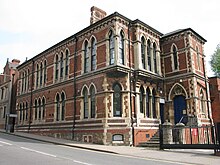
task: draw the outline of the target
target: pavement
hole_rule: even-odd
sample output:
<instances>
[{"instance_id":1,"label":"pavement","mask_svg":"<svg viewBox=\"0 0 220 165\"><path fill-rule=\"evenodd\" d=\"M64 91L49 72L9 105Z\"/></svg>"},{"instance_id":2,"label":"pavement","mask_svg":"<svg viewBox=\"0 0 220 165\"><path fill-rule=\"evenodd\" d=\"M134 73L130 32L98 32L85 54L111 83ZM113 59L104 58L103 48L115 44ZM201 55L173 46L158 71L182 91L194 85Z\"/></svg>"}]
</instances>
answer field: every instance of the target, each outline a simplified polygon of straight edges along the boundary
<instances>
[{"instance_id":1,"label":"pavement","mask_svg":"<svg viewBox=\"0 0 220 165\"><path fill-rule=\"evenodd\" d=\"M78 142L69 140L55 138L46 136L42 136L29 133L16 132L12 133L7 133L16 136L32 139L44 142L52 143L58 145L65 145L65 146L78 148L108 153L121 155L125 156L134 157L159 161L161 161L180 164L187 164L208 165L220 165L220 156L215 156L213 150L199 150L185 149L159 150L141 147L119 146L111 146L95 144ZM5 133L6 133L5 130L0 130L0 132Z\"/></svg>"}]
</instances>

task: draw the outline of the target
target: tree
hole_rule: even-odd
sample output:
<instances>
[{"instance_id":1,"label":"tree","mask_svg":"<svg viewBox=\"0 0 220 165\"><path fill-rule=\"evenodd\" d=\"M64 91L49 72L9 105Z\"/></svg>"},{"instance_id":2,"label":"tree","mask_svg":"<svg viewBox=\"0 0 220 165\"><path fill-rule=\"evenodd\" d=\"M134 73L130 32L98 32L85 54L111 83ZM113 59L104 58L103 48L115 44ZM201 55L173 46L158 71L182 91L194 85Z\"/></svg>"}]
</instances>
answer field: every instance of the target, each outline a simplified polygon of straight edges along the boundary
<instances>
[{"instance_id":1,"label":"tree","mask_svg":"<svg viewBox=\"0 0 220 165\"><path fill-rule=\"evenodd\" d=\"M215 51L211 56L211 61L210 62L212 71L214 72L216 76L220 77L220 44L218 44Z\"/></svg>"}]
</instances>

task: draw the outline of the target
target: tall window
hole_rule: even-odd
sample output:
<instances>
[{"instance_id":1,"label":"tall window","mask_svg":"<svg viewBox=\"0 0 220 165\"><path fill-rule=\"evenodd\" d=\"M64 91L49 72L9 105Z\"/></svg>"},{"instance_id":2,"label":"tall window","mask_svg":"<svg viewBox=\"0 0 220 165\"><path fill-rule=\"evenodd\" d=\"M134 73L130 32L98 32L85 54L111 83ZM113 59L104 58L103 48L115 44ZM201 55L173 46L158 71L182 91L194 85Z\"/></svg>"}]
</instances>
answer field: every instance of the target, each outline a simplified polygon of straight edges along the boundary
<instances>
[{"instance_id":1,"label":"tall window","mask_svg":"<svg viewBox=\"0 0 220 165\"><path fill-rule=\"evenodd\" d=\"M124 64L124 36L122 31L120 32L119 45L119 62L120 64Z\"/></svg>"},{"instance_id":2,"label":"tall window","mask_svg":"<svg viewBox=\"0 0 220 165\"><path fill-rule=\"evenodd\" d=\"M20 109L19 118L21 122L22 120L22 104L20 102L20 107L19 111Z\"/></svg>"},{"instance_id":3,"label":"tall window","mask_svg":"<svg viewBox=\"0 0 220 165\"><path fill-rule=\"evenodd\" d=\"M151 71L152 71L151 64L151 43L149 39L147 42L147 49L148 63L148 70Z\"/></svg>"},{"instance_id":4,"label":"tall window","mask_svg":"<svg viewBox=\"0 0 220 165\"><path fill-rule=\"evenodd\" d=\"M45 98L43 96L42 103L42 117L44 120L45 116Z\"/></svg>"},{"instance_id":5,"label":"tall window","mask_svg":"<svg viewBox=\"0 0 220 165\"><path fill-rule=\"evenodd\" d=\"M40 69L40 86L42 86L43 80L43 66L41 62Z\"/></svg>"},{"instance_id":6,"label":"tall window","mask_svg":"<svg viewBox=\"0 0 220 165\"><path fill-rule=\"evenodd\" d=\"M90 98L91 104L91 118L95 118L95 89L93 85L90 90L90 92L91 100Z\"/></svg>"},{"instance_id":7,"label":"tall window","mask_svg":"<svg viewBox=\"0 0 220 165\"><path fill-rule=\"evenodd\" d=\"M60 119L60 98L58 93L56 96L56 121L59 121Z\"/></svg>"},{"instance_id":8,"label":"tall window","mask_svg":"<svg viewBox=\"0 0 220 165\"><path fill-rule=\"evenodd\" d=\"M58 78L59 70L58 66L59 62L58 55L56 55L55 68L55 77L56 81Z\"/></svg>"},{"instance_id":9,"label":"tall window","mask_svg":"<svg viewBox=\"0 0 220 165\"><path fill-rule=\"evenodd\" d=\"M6 116L6 106L4 106L3 113L3 118L7 117Z\"/></svg>"},{"instance_id":10,"label":"tall window","mask_svg":"<svg viewBox=\"0 0 220 165\"><path fill-rule=\"evenodd\" d=\"M153 114L153 118L157 118L156 113L156 93L155 89L153 89L152 96L152 108Z\"/></svg>"},{"instance_id":11,"label":"tall window","mask_svg":"<svg viewBox=\"0 0 220 165\"><path fill-rule=\"evenodd\" d=\"M154 70L156 74L157 72L157 63L156 50L156 44L154 42L153 47L153 51L154 65Z\"/></svg>"},{"instance_id":12,"label":"tall window","mask_svg":"<svg viewBox=\"0 0 220 165\"><path fill-rule=\"evenodd\" d=\"M44 84L46 84L47 72L47 64L45 59L44 64Z\"/></svg>"},{"instance_id":13,"label":"tall window","mask_svg":"<svg viewBox=\"0 0 220 165\"><path fill-rule=\"evenodd\" d=\"M113 87L114 92L113 99L113 116L116 117L121 117L122 115L122 105L121 107L122 102L121 99L122 101L121 96L121 86L119 84L115 84Z\"/></svg>"},{"instance_id":14,"label":"tall window","mask_svg":"<svg viewBox=\"0 0 220 165\"><path fill-rule=\"evenodd\" d=\"M25 82L24 87L25 92L27 89L27 72L25 70L24 84Z\"/></svg>"},{"instance_id":15,"label":"tall window","mask_svg":"<svg viewBox=\"0 0 220 165\"><path fill-rule=\"evenodd\" d=\"M25 120L25 116L26 114L25 109L26 111L25 104L26 103L23 103L22 110L22 120Z\"/></svg>"},{"instance_id":16,"label":"tall window","mask_svg":"<svg viewBox=\"0 0 220 165\"><path fill-rule=\"evenodd\" d=\"M28 120L28 102L26 102L26 116L25 114L26 118L24 119Z\"/></svg>"},{"instance_id":17,"label":"tall window","mask_svg":"<svg viewBox=\"0 0 220 165\"><path fill-rule=\"evenodd\" d=\"M150 106L149 102L150 96L150 90L151 89L147 88L146 93L146 116L149 117L150 117Z\"/></svg>"},{"instance_id":18,"label":"tall window","mask_svg":"<svg viewBox=\"0 0 220 165\"><path fill-rule=\"evenodd\" d=\"M36 81L36 87L38 87L39 79L39 65L37 63L37 67L36 71L37 69L36 74L36 78L37 76Z\"/></svg>"},{"instance_id":19,"label":"tall window","mask_svg":"<svg viewBox=\"0 0 220 165\"><path fill-rule=\"evenodd\" d=\"M37 107L38 109L37 104L37 100L35 100L35 120L37 120Z\"/></svg>"},{"instance_id":20,"label":"tall window","mask_svg":"<svg viewBox=\"0 0 220 165\"><path fill-rule=\"evenodd\" d=\"M27 90L29 90L29 80L30 72L28 68L27 73L27 78L26 76L27 82Z\"/></svg>"},{"instance_id":21,"label":"tall window","mask_svg":"<svg viewBox=\"0 0 220 165\"><path fill-rule=\"evenodd\" d=\"M67 76L68 75L69 65L69 52L70 51L66 50L66 58L65 62L66 60L65 65L65 75Z\"/></svg>"},{"instance_id":22,"label":"tall window","mask_svg":"<svg viewBox=\"0 0 220 165\"><path fill-rule=\"evenodd\" d=\"M201 112L204 113L205 113L205 100L203 91L201 89L200 94L200 104Z\"/></svg>"},{"instance_id":23,"label":"tall window","mask_svg":"<svg viewBox=\"0 0 220 165\"><path fill-rule=\"evenodd\" d=\"M173 50L172 48L173 52L173 64L174 70L177 70L178 68L178 60L177 53L177 49L175 45L173 45Z\"/></svg>"},{"instance_id":24,"label":"tall window","mask_svg":"<svg viewBox=\"0 0 220 165\"><path fill-rule=\"evenodd\" d=\"M22 72L22 92L24 92L24 72Z\"/></svg>"},{"instance_id":25,"label":"tall window","mask_svg":"<svg viewBox=\"0 0 220 165\"><path fill-rule=\"evenodd\" d=\"M110 61L110 65L114 64L115 58L115 49L114 51L115 47L114 38L113 33L114 32L110 31L109 36L109 53Z\"/></svg>"},{"instance_id":26,"label":"tall window","mask_svg":"<svg viewBox=\"0 0 220 165\"><path fill-rule=\"evenodd\" d=\"M89 70L89 52L88 43L89 42L85 41L84 50L84 71L86 74Z\"/></svg>"},{"instance_id":27,"label":"tall window","mask_svg":"<svg viewBox=\"0 0 220 165\"><path fill-rule=\"evenodd\" d=\"M39 111L38 112L38 120L41 120L41 99L39 97L38 103L38 107Z\"/></svg>"},{"instance_id":28,"label":"tall window","mask_svg":"<svg viewBox=\"0 0 220 165\"><path fill-rule=\"evenodd\" d=\"M65 118L65 96L63 92L61 95L61 101L62 99L61 106L61 120L64 120Z\"/></svg>"},{"instance_id":29,"label":"tall window","mask_svg":"<svg viewBox=\"0 0 220 165\"><path fill-rule=\"evenodd\" d=\"M196 47L197 59L198 68L200 71L201 66L200 68L200 57L198 47Z\"/></svg>"},{"instance_id":30,"label":"tall window","mask_svg":"<svg viewBox=\"0 0 220 165\"><path fill-rule=\"evenodd\" d=\"M94 38L92 38L91 49L91 69L92 71L96 69L96 43Z\"/></svg>"},{"instance_id":31,"label":"tall window","mask_svg":"<svg viewBox=\"0 0 220 165\"><path fill-rule=\"evenodd\" d=\"M64 69L63 62L63 53L61 51L60 62L60 76L62 79L63 75L63 69L64 71L63 67Z\"/></svg>"},{"instance_id":32,"label":"tall window","mask_svg":"<svg viewBox=\"0 0 220 165\"><path fill-rule=\"evenodd\" d=\"M145 46L146 48L145 44L145 40L143 36L141 39L141 56L142 66L145 70L146 69L145 62Z\"/></svg>"},{"instance_id":33,"label":"tall window","mask_svg":"<svg viewBox=\"0 0 220 165\"><path fill-rule=\"evenodd\" d=\"M140 113L143 113L144 111L144 100L143 102L144 98L143 100L144 96L144 90L143 86L141 86L140 91Z\"/></svg>"},{"instance_id":34,"label":"tall window","mask_svg":"<svg viewBox=\"0 0 220 165\"><path fill-rule=\"evenodd\" d=\"M83 92L84 102L84 118L88 118L88 92L86 88L85 87Z\"/></svg>"}]
</instances>

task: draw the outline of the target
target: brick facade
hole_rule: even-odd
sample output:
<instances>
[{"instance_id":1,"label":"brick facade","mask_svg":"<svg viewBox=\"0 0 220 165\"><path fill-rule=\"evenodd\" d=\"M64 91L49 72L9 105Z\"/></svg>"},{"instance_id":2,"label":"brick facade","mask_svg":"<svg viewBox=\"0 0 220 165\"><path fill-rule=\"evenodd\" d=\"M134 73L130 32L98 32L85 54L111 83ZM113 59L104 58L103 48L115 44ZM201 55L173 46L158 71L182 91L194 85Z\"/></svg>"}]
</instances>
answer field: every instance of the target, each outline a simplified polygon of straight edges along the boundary
<instances>
[{"instance_id":1,"label":"brick facade","mask_svg":"<svg viewBox=\"0 0 220 165\"><path fill-rule=\"evenodd\" d=\"M207 88L207 79L203 65L200 67L196 63L198 58L201 64L204 64L204 59L203 46L206 40L191 29L185 29L165 35L139 20L131 20L116 12L108 16L92 19L91 25L53 46L19 66L19 75L17 93L17 111L18 117L16 131L28 131L33 133L81 141L90 142L108 145L136 145L147 140L155 134L161 121L168 120L174 123L175 116L173 102L175 96L184 96L186 103L186 117L190 116L196 125L206 124L210 124L210 110L208 102L209 95L205 95ZM178 68L173 70L171 46L173 45L177 46L178 58ZM201 90L204 95L203 99L199 99ZM91 17L94 17L94 11L98 8L93 8ZM160 108L165 104L164 109Z\"/></svg>"}]
</instances>

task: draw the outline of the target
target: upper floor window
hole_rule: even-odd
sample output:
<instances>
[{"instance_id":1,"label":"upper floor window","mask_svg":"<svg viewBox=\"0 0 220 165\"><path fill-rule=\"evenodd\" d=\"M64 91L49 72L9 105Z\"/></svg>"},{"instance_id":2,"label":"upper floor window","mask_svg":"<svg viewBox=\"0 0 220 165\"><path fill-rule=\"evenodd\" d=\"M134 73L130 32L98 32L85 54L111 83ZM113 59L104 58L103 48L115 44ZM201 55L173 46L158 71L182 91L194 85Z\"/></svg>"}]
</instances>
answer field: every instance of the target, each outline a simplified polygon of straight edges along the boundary
<instances>
[{"instance_id":1,"label":"upper floor window","mask_svg":"<svg viewBox=\"0 0 220 165\"><path fill-rule=\"evenodd\" d=\"M119 43L119 62L120 64L124 64L124 35L122 31L120 32Z\"/></svg>"},{"instance_id":2,"label":"upper floor window","mask_svg":"<svg viewBox=\"0 0 220 165\"><path fill-rule=\"evenodd\" d=\"M47 72L47 64L45 59L44 64L44 84L46 84Z\"/></svg>"},{"instance_id":3,"label":"upper floor window","mask_svg":"<svg viewBox=\"0 0 220 165\"><path fill-rule=\"evenodd\" d=\"M96 43L94 38L92 38L91 47L91 69L92 71L96 69Z\"/></svg>"},{"instance_id":4,"label":"upper floor window","mask_svg":"<svg viewBox=\"0 0 220 165\"><path fill-rule=\"evenodd\" d=\"M37 63L36 76L36 87L38 87L39 83L38 85L39 81L39 65Z\"/></svg>"},{"instance_id":5,"label":"upper floor window","mask_svg":"<svg viewBox=\"0 0 220 165\"><path fill-rule=\"evenodd\" d=\"M86 74L89 70L89 52L88 41L85 41L84 48L84 71Z\"/></svg>"},{"instance_id":6,"label":"upper floor window","mask_svg":"<svg viewBox=\"0 0 220 165\"><path fill-rule=\"evenodd\" d=\"M96 103L95 98L95 90L94 86L91 86L90 93L90 98L91 112L91 118L95 118L95 101Z\"/></svg>"},{"instance_id":7,"label":"upper floor window","mask_svg":"<svg viewBox=\"0 0 220 165\"><path fill-rule=\"evenodd\" d=\"M43 64L41 62L40 67L40 86L42 86L43 80Z\"/></svg>"},{"instance_id":8,"label":"upper floor window","mask_svg":"<svg viewBox=\"0 0 220 165\"><path fill-rule=\"evenodd\" d=\"M111 30L109 33L109 51L110 65L114 64L115 58L115 46L113 33Z\"/></svg>"},{"instance_id":9,"label":"upper floor window","mask_svg":"<svg viewBox=\"0 0 220 165\"><path fill-rule=\"evenodd\" d=\"M198 68L200 71L201 66L200 68L200 56L199 52L198 47L196 47L197 59Z\"/></svg>"},{"instance_id":10,"label":"upper floor window","mask_svg":"<svg viewBox=\"0 0 220 165\"><path fill-rule=\"evenodd\" d=\"M29 90L29 80L30 72L28 68L27 73L27 78L26 76L27 85L27 90Z\"/></svg>"},{"instance_id":11,"label":"upper floor window","mask_svg":"<svg viewBox=\"0 0 220 165\"><path fill-rule=\"evenodd\" d=\"M114 92L113 97L113 116L116 117L121 117L122 115L122 100L121 91L121 87L117 82L113 87Z\"/></svg>"},{"instance_id":12,"label":"upper floor window","mask_svg":"<svg viewBox=\"0 0 220 165\"><path fill-rule=\"evenodd\" d=\"M63 62L63 53L61 51L60 62L60 76L62 79L63 75L63 67L64 69Z\"/></svg>"},{"instance_id":13,"label":"upper floor window","mask_svg":"<svg viewBox=\"0 0 220 165\"><path fill-rule=\"evenodd\" d=\"M21 76L22 86L22 92L24 92L24 79L25 79L24 75L25 75L23 71L22 74L22 78Z\"/></svg>"},{"instance_id":14,"label":"upper floor window","mask_svg":"<svg viewBox=\"0 0 220 165\"><path fill-rule=\"evenodd\" d=\"M68 75L69 65L69 52L70 51L66 50L66 58L65 67L66 65L65 70L65 75L67 76Z\"/></svg>"},{"instance_id":15,"label":"upper floor window","mask_svg":"<svg viewBox=\"0 0 220 165\"><path fill-rule=\"evenodd\" d=\"M173 66L174 70L177 70L178 68L178 60L177 49L175 45L174 44L172 49L173 53Z\"/></svg>"},{"instance_id":16,"label":"upper floor window","mask_svg":"<svg viewBox=\"0 0 220 165\"><path fill-rule=\"evenodd\" d=\"M146 57L145 53L146 45L145 44L145 40L143 36L141 39L141 60L143 69L146 69L145 62L145 55Z\"/></svg>"},{"instance_id":17,"label":"upper floor window","mask_svg":"<svg viewBox=\"0 0 220 165\"><path fill-rule=\"evenodd\" d=\"M83 97L84 97L83 101L84 105L83 108L84 106L84 117L85 119L88 118L88 92L86 88L84 88L83 93Z\"/></svg>"},{"instance_id":18,"label":"upper floor window","mask_svg":"<svg viewBox=\"0 0 220 165\"><path fill-rule=\"evenodd\" d=\"M26 92L27 88L27 71L25 71L24 82L24 89Z\"/></svg>"},{"instance_id":19,"label":"upper floor window","mask_svg":"<svg viewBox=\"0 0 220 165\"><path fill-rule=\"evenodd\" d=\"M154 66L154 70L156 74L158 72L157 65L157 60L156 53L157 55L156 48L156 44L154 42L153 47L153 52Z\"/></svg>"},{"instance_id":20,"label":"upper floor window","mask_svg":"<svg viewBox=\"0 0 220 165\"><path fill-rule=\"evenodd\" d=\"M148 63L148 70L151 71L152 71L151 62L151 43L149 39L147 42L147 49Z\"/></svg>"},{"instance_id":21,"label":"upper floor window","mask_svg":"<svg viewBox=\"0 0 220 165\"><path fill-rule=\"evenodd\" d=\"M58 66L59 62L58 55L56 55L55 64L55 77L56 81L58 78L59 70Z\"/></svg>"}]
</instances>

